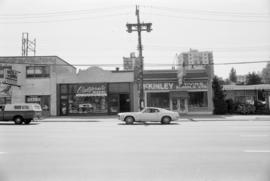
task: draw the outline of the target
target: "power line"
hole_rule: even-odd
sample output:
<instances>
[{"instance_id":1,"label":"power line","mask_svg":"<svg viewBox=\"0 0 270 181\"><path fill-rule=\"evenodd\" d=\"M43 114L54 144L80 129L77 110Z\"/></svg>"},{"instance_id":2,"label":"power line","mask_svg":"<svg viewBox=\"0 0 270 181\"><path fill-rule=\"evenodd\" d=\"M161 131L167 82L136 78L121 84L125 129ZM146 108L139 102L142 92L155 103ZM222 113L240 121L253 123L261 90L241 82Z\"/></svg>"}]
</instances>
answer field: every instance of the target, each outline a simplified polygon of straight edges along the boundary
<instances>
[{"instance_id":1,"label":"power line","mask_svg":"<svg viewBox=\"0 0 270 181\"><path fill-rule=\"evenodd\" d=\"M190 9L177 8L163 7L152 5L150 6L141 6L143 7L151 9L164 11L178 13L200 14L209 15L226 16L243 17L248 17L265 18L270 18L270 14L268 13L262 13L238 12L230 12L218 11L208 10Z\"/></svg>"},{"instance_id":2,"label":"power line","mask_svg":"<svg viewBox=\"0 0 270 181\"><path fill-rule=\"evenodd\" d=\"M14 64L31 65L45 65L62 66L72 66L70 65L77 67L86 67L84 66L92 67L96 66L97 67L109 67L120 66L124 65L122 63L106 64L70 64L65 64L49 63L43 64L45 63L37 63L19 62L13 63L6 61L0 61L0 64ZM261 60L257 61L244 61L232 62L214 63L210 65L227 65L244 64L249 64L266 63L270 63L270 60ZM172 64L164 63L145 63L145 66L151 66L155 67L164 66L172 66ZM4 58L5 57L0 57L0 58ZM178 65L180 64L175 64Z\"/></svg>"},{"instance_id":3,"label":"power line","mask_svg":"<svg viewBox=\"0 0 270 181\"><path fill-rule=\"evenodd\" d=\"M171 15L167 14L168 15L156 13L144 13L144 14L157 16L166 17L181 19L199 20L208 21L225 22L236 22L241 23L239 22L243 23L247 22L254 23L270 23L270 21L268 20L244 20L228 19L219 19L207 18L195 17L191 17L175 15Z\"/></svg>"},{"instance_id":4,"label":"power line","mask_svg":"<svg viewBox=\"0 0 270 181\"><path fill-rule=\"evenodd\" d=\"M44 13L31 13L13 14L0 14L0 18L30 18L48 16L68 15L86 14L97 13L95 12L99 13L103 11L103 12L107 12L110 10L119 10L124 9L131 6L123 5L121 6L115 6L111 7L97 8L81 10L77 10L63 11L50 12Z\"/></svg>"},{"instance_id":5,"label":"power line","mask_svg":"<svg viewBox=\"0 0 270 181\"><path fill-rule=\"evenodd\" d=\"M54 20L49 20L33 21L22 21L6 22L0 22L0 24L23 24L40 23L45 23L62 22L76 21L81 20L90 20L102 18L108 18L116 16L125 16L129 13L116 13L114 14L110 14L97 16L87 17L78 18L74 18Z\"/></svg>"}]
</instances>

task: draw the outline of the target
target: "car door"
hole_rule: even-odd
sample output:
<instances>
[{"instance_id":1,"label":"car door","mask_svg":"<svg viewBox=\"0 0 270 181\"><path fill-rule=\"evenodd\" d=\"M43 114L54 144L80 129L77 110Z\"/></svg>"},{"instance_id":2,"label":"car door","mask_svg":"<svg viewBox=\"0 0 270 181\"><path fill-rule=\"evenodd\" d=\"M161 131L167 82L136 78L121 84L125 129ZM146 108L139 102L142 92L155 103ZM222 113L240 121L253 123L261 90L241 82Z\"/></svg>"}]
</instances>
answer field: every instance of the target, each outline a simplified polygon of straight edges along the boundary
<instances>
[{"instance_id":1,"label":"car door","mask_svg":"<svg viewBox=\"0 0 270 181\"><path fill-rule=\"evenodd\" d=\"M142 113L142 121L156 121L158 118L158 113L159 115L158 109L150 108L145 109Z\"/></svg>"}]
</instances>

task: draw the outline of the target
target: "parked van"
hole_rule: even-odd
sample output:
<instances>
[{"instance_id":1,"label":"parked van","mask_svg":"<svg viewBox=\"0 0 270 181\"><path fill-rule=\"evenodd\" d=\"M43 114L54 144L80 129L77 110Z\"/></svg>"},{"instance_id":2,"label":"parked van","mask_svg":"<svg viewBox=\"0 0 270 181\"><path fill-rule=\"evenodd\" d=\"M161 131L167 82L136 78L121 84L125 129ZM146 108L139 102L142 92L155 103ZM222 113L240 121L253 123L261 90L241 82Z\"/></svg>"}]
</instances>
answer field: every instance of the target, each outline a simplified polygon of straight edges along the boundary
<instances>
[{"instance_id":1,"label":"parked van","mask_svg":"<svg viewBox=\"0 0 270 181\"><path fill-rule=\"evenodd\" d=\"M15 124L22 124L22 123L26 124L30 124L31 121L41 119L42 114L42 110L40 105L39 104L23 103L18 103L14 104L10 104L2 105L0 107L0 121L14 121Z\"/></svg>"}]
</instances>

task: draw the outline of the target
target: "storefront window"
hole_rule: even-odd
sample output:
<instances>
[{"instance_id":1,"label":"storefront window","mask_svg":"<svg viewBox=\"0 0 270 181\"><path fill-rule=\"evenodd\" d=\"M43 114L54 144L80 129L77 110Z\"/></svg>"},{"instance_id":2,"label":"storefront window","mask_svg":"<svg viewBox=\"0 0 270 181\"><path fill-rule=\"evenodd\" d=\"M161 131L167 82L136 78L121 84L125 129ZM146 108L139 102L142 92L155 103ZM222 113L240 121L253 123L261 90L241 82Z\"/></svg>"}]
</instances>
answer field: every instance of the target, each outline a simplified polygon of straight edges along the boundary
<instances>
[{"instance_id":1,"label":"storefront window","mask_svg":"<svg viewBox=\"0 0 270 181\"><path fill-rule=\"evenodd\" d=\"M11 102L11 97L0 97L0 105L10 104Z\"/></svg>"},{"instance_id":2,"label":"storefront window","mask_svg":"<svg viewBox=\"0 0 270 181\"><path fill-rule=\"evenodd\" d=\"M29 95L25 97L26 99L26 103L35 103L40 104L41 107L43 112L44 112L45 115L49 115L50 109L50 96L48 95Z\"/></svg>"},{"instance_id":3,"label":"storefront window","mask_svg":"<svg viewBox=\"0 0 270 181\"><path fill-rule=\"evenodd\" d=\"M74 114L81 114L102 113L106 113L108 112L107 101L107 88L106 84L97 83L95 84L72 84L60 85L60 111L61 115Z\"/></svg>"},{"instance_id":4,"label":"storefront window","mask_svg":"<svg viewBox=\"0 0 270 181\"><path fill-rule=\"evenodd\" d=\"M170 93L147 93L147 106L150 107L158 107L168 109L170 109L169 94Z\"/></svg>"},{"instance_id":5,"label":"storefront window","mask_svg":"<svg viewBox=\"0 0 270 181\"><path fill-rule=\"evenodd\" d=\"M72 95L70 95L68 101L68 112L71 113L78 113L82 114L87 113L106 113L107 111L106 97L104 96L91 96L79 97Z\"/></svg>"},{"instance_id":6,"label":"storefront window","mask_svg":"<svg viewBox=\"0 0 270 181\"><path fill-rule=\"evenodd\" d=\"M188 93L189 97L189 107L191 108L206 107L208 106L207 92L190 92Z\"/></svg>"}]
</instances>

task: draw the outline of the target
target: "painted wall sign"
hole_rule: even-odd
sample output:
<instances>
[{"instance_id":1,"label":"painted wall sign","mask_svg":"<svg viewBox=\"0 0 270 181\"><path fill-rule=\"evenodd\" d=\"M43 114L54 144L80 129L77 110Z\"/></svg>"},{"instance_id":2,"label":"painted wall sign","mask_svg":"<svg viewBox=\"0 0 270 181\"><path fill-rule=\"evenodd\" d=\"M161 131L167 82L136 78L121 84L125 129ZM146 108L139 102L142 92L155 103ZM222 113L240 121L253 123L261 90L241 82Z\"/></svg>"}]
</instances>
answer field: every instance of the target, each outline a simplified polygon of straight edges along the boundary
<instances>
[{"instance_id":1,"label":"painted wall sign","mask_svg":"<svg viewBox=\"0 0 270 181\"><path fill-rule=\"evenodd\" d=\"M76 96L80 97L84 97L99 96L107 96L106 85L102 84L92 84L90 85L85 85L79 86L76 92Z\"/></svg>"},{"instance_id":2,"label":"painted wall sign","mask_svg":"<svg viewBox=\"0 0 270 181\"><path fill-rule=\"evenodd\" d=\"M155 83L144 83L144 90L171 90L176 89L176 83L174 82L157 82Z\"/></svg>"}]
</instances>

